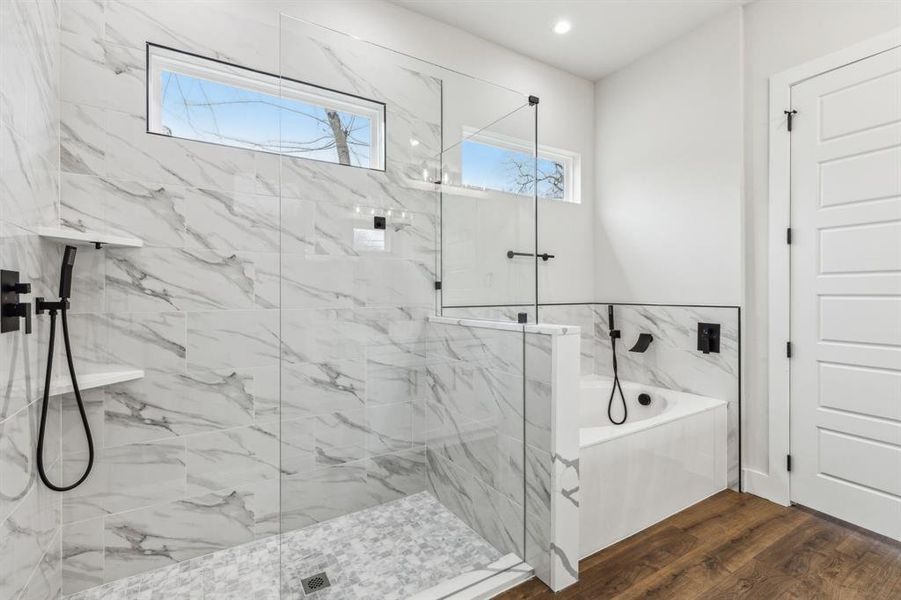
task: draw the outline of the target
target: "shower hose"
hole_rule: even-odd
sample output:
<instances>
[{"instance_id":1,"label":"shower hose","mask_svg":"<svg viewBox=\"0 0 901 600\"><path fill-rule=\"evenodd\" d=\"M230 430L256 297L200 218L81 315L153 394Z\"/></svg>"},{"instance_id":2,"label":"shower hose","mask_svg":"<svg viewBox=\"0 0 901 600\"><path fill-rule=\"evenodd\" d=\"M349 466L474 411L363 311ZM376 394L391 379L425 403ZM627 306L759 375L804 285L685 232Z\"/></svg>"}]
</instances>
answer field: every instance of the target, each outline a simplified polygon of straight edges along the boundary
<instances>
[{"instance_id":1,"label":"shower hose","mask_svg":"<svg viewBox=\"0 0 901 600\"><path fill-rule=\"evenodd\" d=\"M613 385L608 402L608 408L607 410L609 421L615 425L620 425L626 422L628 415L628 410L626 400L618 376L618 367L616 353L616 339L617 335L613 329L612 312L611 310L610 322L611 324L611 336L613 379ZM614 419L612 412L614 399L618 388L619 394L622 402L623 412L622 420L618 421Z\"/></svg>"},{"instance_id":2,"label":"shower hose","mask_svg":"<svg viewBox=\"0 0 901 600\"><path fill-rule=\"evenodd\" d=\"M45 471L43 447L44 443L49 402L56 328L56 309L50 309L50 330L48 356L37 445L37 469L42 482L50 489L59 492L69 491L75 488L85 481L92 469L94 461L94 445L84 405L77 382L73 361L69 336L67 317L66 300L61 298L60 314L65 350L74 393L84 430L88 447L88 463L81 477L71 485L65 486L58 486L50 481Z\"/></svg>"}]
</instances>

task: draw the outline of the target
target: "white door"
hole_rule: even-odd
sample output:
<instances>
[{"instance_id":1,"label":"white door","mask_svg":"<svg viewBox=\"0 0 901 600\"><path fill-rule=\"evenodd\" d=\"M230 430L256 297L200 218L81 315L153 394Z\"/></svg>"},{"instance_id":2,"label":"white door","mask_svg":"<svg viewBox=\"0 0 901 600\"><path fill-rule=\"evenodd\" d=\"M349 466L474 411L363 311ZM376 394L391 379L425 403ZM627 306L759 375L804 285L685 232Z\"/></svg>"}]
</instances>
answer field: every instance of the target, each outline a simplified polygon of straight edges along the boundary
<instances>
[{"instance_id":1,"label":"white door","mask_svg":"<svg viewBox=\"0 0 901 600\"><path fill-rule=\"evenodd\" d=\"M791 135L791 447L792 457L791 500L901 541L901 48L896 48L794 85L791 91L792 108L797 110Z\"/></svg>"}]
</instances>

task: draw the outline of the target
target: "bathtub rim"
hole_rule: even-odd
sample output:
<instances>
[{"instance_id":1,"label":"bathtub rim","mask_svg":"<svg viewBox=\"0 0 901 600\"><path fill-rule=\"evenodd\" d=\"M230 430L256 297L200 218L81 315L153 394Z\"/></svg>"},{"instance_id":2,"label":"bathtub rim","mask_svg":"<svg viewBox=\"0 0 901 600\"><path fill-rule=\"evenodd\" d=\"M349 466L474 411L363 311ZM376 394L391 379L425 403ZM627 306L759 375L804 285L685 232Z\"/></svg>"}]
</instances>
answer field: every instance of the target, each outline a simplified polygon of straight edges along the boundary
<instances>
[{"instance_id":1,"label":"bathtub rim","mask_svg":"<svg viewBox=\"0 0 901 600\"><path fill-rule=\"evenodd\" d=\"M632 434L651 429L695 415L721 408L726 409L729 403L722 399L648 385L628 380L621 380L623 385L636 386L649 391L665 394L669 405L667 410L659 415L638 421L630 425L628 422L623 426L579 427L579 449L581 450L613 441ZM602 383L612 384L612 377L593 374L580 377L580 403L581 401L581 392L587 382L590 387L599 387ZM697 404L694 406L686 406L690 404Z\"/></svg>"}]
</instances>

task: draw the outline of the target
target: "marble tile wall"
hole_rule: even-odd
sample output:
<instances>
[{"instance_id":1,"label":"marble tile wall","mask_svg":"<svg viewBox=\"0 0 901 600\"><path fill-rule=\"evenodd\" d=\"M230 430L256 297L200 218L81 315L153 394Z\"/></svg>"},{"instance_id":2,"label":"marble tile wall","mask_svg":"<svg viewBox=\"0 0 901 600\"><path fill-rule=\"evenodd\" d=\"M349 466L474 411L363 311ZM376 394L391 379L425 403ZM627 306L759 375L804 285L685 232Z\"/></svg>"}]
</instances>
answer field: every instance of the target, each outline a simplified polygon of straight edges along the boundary
<instances>
[{"instance_id":1,"label":"marble tile wall","mask_svg":"<svg viewBox=\"0 0 901 600\"><path fill-rule=\"evenodd\" d=\"M58 214L59 88L58 24L60 7L57 1L11 0L0 3L0 267L19 271L21 280L32 283L33 296L48 294L55 285L56 271L48 266L59 264L58 248L37 238L37 228L55 222ZM0 598L58 599L61 587L60 552L61 519L59 497L38 482L34 458L40 404L38 400L46 358L47 323L37 318L31 336L21 331L0 335L0 523ZM50 477L60 476L60 417L57 402L52 403L49 411L45 455Z\"/></svg>"},{"instance_id":2,"label":"marble tile wall","mask_svg":"<svg viewBox=\"0 0 901 600\"><path fill-rule=\"evenodd\" d=\"M729 485L738 489L740 476L739 457L739 377L740 373L739 350L739 311L737 307L699 307L616 304L616 327L622 331L622 338L617 348L620 376L627 380L724 399L728 402L728 453ZM607 317L607 304L599 303L579 304L543 304L538 307L539 322L579 325L581 334L580 367L583 375L594 374L613 375ZM527 312L531 322L534 309L530 307L497 306L493 307L456 307L443 309L444 316L509 321L515 321L518 312ZM721 353L705 355L697 350L697 326L699 322L721 324ZM642 332L652 333L654 340L646 353L633 353L628 351Z\"/></svg>"},{"instance_id":3,"label":"marble tile wall","mask_svg":"<svg viewBox=\"0 0 901 600\"><path fill-rule=\"evenodd\" d=\"M508 321L517 322L519 313L525 313L529 323L549 323L579 326L581 339L580 357L581 373L586 374L594 373L597 366L597 356L600 342L595 331L595 323L599 309L595 304L542 304L537 307L537 320L535 305L493 306L465 307L457 306L443 308L442 315L454 318L470 318L486 320Z\"/></svg>"},{"instance_id":4,"label":"marble tile wall","mask_svg":"<svg viewBox=\"0 0 901 600\"><path fill-rule=\"evenodd\" d=\"M621 343L617 345L617 357L621 377L628 380L718 398L727 401L727 460L729 485L737 490L740 482L739 447L739 400L740 396L739 327L739 309L735 307L701 307L637 305L615 305L616 327L622 331ZM594 305L595 311L596 373L612 375L611 355L607 330L607 305ZM697 326L700 322L721 324L720 354L705 354L697 350ZM627 351L642 332L651 333L655 339L644 354Z\"/></svg>"},{"instance_id":5,"label":"marble tile wall","mask_svg":"<svg viewBox=\"0 0 901 600\"><path fill-rule=\"evenodd\" d=\"M523 377L524 340L522 331L507 331L431 323L428 332L426 373L428 390L425 403L424 436L426 444L428 488L442 503L504 554L512 552L524 558L527 544L524 534L524 526L528 492L524 486L524 438L529 433L524 421L526 384ZM540 459L529 464L540 469ZM535 538L541 534L533 530L529 534ZM532 432L543 429L539 423Z\"/></svg>"},{"instance_id":6,"label":"marble tile wall","mask_svg":"<svg viewBox=\"0 0 901 600\"><path fill-rule=\"evenodd\" d=\"M554 361L560 358L557 339L570 336L526 331L522 326L500 329L432 321L429 326L426 367L428 390L425 403L425 439L429 489L450 509L503 553L513 552L527 561L541 579L558 590L576 579L572 570L578 559L578 529L556 528L558 510L563 516L560 522L577 523L578 457L576 419L557 419L556 377L568 378L573 389L577 384L578 371L574 368L568 374L559 372ZM556 445L560 440L571 442L563 453ZM571 340L571 359L578 353L576 340ZM576 540L559 541L557 531ZM557 425L570 427L570 431L556 431Z\"/></svg>"},{"instance_id":7,"label":"marble tile wall","mask_svg":"<svg viewBox=\"0 0 901 600\"><path fill-rule=\"evenodd\" d=\"M279 31L277 12L255 13L250 4L89 0L63 3L61 33L61 225L72 229L104 231L143 238L144 248L84 249L78 257L72 319L73 341L81 373L121 364L144 369L146 377L85 395L98 449L95 471L84 486L65 495L61 502L63 586L65 594L362 509L425 490L426 457L422 434L426 317L434 311L436 203L434 190L410 179L437 149L440 138L440 80L415 71L409 62L358 50L358 42L294 28ZM358 169L146 134L145 129L145 44L149 41L386 101L389 124L386 172ZM373 213L389 218L385 251L369 252L354 245L354 229L371 229ZM63 476L81 469L86 450L77 432L63 437ZM298 60L280 62L279 36ZM67 431L76 415L68 405L61 418ZM198 28L195 13L203 4L204 23ZM414 153L408 140L414 136L421 142Z\"/></svg>"}]
</instances>

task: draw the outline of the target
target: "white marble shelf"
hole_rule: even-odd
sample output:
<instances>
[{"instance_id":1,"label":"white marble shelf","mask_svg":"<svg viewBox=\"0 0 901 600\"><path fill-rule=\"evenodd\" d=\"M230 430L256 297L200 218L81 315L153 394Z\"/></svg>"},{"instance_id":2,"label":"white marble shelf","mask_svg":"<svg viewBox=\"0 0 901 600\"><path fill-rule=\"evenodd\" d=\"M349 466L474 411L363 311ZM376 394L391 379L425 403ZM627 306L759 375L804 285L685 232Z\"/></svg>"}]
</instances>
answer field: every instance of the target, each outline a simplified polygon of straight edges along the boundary
<instances>
[{"instance_id":1,"label":"white marble shelf","mask_svg":"<svg viewBox=\"0 0 901 600\"><path fill-rule=\"evenodd\" d=\"M48 227L43 227L38 229L38 235L41 237L63 243L75 245L92 245L99 243L105 246L116 247L143 247L143 239L113 235L101 232L85 231Z\"/></svg>"},{"instance_id":2,"label":"white marble shelf","mask_svg":"<svg viewBox=\"0 0 901 600\"><path fill-rule=\"evenodd\" d=\"M131 369L121 369L95 373L81 374L76 373L80 391L92 389L143 378L145 374L143 370ZM62 373L52 380L50 388L50 396L56 396L73 392L73 388L67 368L63 362Z\"/></svg>"}]
</instances>

